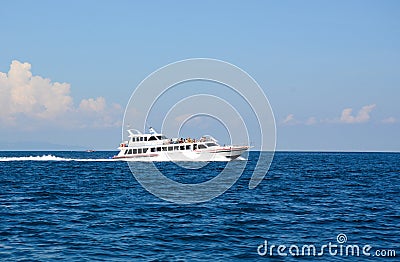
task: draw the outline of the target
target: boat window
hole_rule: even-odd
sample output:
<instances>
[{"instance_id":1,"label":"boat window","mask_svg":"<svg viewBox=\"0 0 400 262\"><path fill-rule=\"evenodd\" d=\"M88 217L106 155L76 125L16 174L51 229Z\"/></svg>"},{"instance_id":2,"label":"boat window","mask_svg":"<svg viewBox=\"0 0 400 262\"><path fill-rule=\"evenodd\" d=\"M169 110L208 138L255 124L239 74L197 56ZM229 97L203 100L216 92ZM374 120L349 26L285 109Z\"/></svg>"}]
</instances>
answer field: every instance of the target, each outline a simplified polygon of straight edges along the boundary
<instances>
[{"instance_id":1,"label":"boat window","mask_svg":"<svg viewBox=\"0 0 400 262\"><path fill-rule=\"evenodd\" d=\"M143 137L140 137L140 141L143 141Z\"/></svg>"},{"instance_id":2,"label":"boat window","mask_svg":"<svg viewBox=\"0 0 400 262\"><path fill-rule=\"evenodd\" d=\"M157 139L161 140L161 136L157 136Z\"/></svg>"},{"instance_id":3,"label":"boat window","mask_svg":"<svg viewBox=\"0 0 400 262\"><path fill-rule=\"evenodd\" d=\"M167 137L165 136L161 136L161 139L167 139Z\"/></svg>"},{"instance_id":4,"label":"boat window","mask_svg":"<svg viewBox=\"0 0 400 262\"><path fill-rule=\"evenodd\" d=\"M140 149L142 148L138 149L138 154L141 154L142 153L142 149Z\"/></svg>"},{"instance_id":5,"label":"boat window","mask_svg":"<svg viewBox=\"0 0 400 262\"><path fill-rule=\"evenodd\" d=\"M143 153L146 153L148 150L148 148L143 148Z\"/></svg>"},{"instance_id":6,"label":"boat window","mask_svg":"<svg viewBox=\"0 0 400 262\"><path fill-rule=\"evenodd\" d=\"M196 150L197 148L197 144L193 144L193 150Z\"/></svg>"},{"instance_id":7,"label":"boat window","mask_svg":"<svg viewBox=\"0 0 400 262\"><path fill-rule=\"evenodd\" d=\"M213 143L206 143L206 144L208 147L217 146L217 144Z\"/></svg>"},{"instance_id":8,"label":"boat window","mask_svg":"<svg viewBox=\"0 0 400 262\"><path fill-rule=\"evenodd\" d=\"M161 147L157 147L157 151L161 151Z\"/></svg>"},{"instance_id":9,"label":"boat window","mask_svg":"<svg viewBox=\"0 0 400 262\"><path fill-rule=\"evenodd\" d=\"M203 149L208 148L203 144L199 144L198 147L198 149Z\"/></svg>"},{"instance_id":10,"label":"boat window","mask_svg":"<svg viewBox=\"0 0 400 262\"><path fill-rule=\"evenodd\" d=\"M144 137L144 141L147 141L147 137Z\"/></svg>"},{"instance_id":11,"label":"boat window","mask_svg":"<svg viewBox=\"0 0 400 262\"><path fill-rule=\"evenodd\" d=\"M133 154L137 154L137 149L133 149Z\"/></svg>"},{"instance_id":12,"label":"boat window","mask_svg":"<svg viewBox=\"0 0 400 262\"><path fill-rule=\"evenodd\" d=\"M128 153L128 149L124 151L126 152L124 154L126 155Z\"/></svg>"},{"instance_id":13,"label":"boat window","mask_svg":"<svg viewBox=\"0 0 400 262\"><path fill-rule=\"evenodd\" d=\"M128 154L132 154L132 149L129 149L129 150Z\"/></svg>"},{"instance_id":14,"label":"boat window","mask_svg":"<svg viewBox=\"0 0 400 262\"><path fill-rule=\"evenodd\" d=\"M168 146L168 151L173 151L173 147L171 145L169 148Z\"/></svg>"},{"instance_id":15,"label":"boat window","mask_svg":"<svg viewBox=\"0 0 400 262\"><path fill-rule=\"evenodd\" d=\"M148 141L153 141L158 139L154 136L151 136Z\"/></svg>"},{"instance_id":16,"label":"boat window","mask_svg":"<svg viewBox=\"0 0 400 262\"><path fill-rule=\"evenodd\" d=\"M186 150L190 150L191 146L192 145L186 145Z\"/></svg>"},{"instance_id":17,"label":"boat window","mask_svg":"<svg viewBox=\"0 0 400 262\"><path fill-rule=\"evenodd\" d=\"M151 152L155 152L156 150L156 148L151 148Z\"/></svg>"},{"instance_id":18,"label":"boat window","mask_svg":"<svg viewBox=\"0 0 400 262\"><path fill-rule=\"evenodd\" d=\"M179 146L174 146L174 150L179 150Z\"/></svg>"},{"instance_id":19,"label":"boat window","mask_svg":"<svg viewBox=\"0 0 400 262\"><path fill-rule=\"evenodd\" d=\"M180 150L184 150L185 148L185 146L180 146Z\"/></svg>"},{"instance_id":20,"label":"boat window","mask_svg":"<svg viewBox=\"0 0 400 262\"><path fill-rule=\"evenodd\" d=\"M167 151L167 147L162 147L162 151Z\"/></svg>"}]
</instances>

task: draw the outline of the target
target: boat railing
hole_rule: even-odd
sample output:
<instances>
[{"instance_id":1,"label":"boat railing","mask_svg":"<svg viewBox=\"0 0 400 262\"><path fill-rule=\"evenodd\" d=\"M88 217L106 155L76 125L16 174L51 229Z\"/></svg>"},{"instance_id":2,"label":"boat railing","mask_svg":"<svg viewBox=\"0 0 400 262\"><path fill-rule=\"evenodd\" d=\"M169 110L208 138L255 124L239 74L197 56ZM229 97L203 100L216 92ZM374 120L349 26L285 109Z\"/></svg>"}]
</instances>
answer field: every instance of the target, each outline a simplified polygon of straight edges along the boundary
<instances>
[{"instance_id":1,"label":"boat railing","mask_svg":"<svg viewBox=\"0 0 400 262\"><path fill-rule=\"evenodd\" d=\"M210 135L205 135L201 137L200 141L203 142L218 142L215 138Z\"/></svg>"}]
</instances>

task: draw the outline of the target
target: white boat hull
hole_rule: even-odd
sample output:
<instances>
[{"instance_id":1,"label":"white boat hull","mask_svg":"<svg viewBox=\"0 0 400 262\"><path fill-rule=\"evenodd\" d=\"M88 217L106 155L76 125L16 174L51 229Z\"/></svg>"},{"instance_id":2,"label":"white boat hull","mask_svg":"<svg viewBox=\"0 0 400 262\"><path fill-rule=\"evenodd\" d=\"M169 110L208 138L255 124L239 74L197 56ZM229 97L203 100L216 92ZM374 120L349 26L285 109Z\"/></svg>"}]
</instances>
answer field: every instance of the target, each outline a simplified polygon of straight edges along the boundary
<instances>
[{"instance_id":1,"label":"white boat hull","mask_svg":"<svg viewBox=\"0 0 400 262\"><path fill-rule=\"evenodd\" d=\"M211 149L203 150L179 151L153 152L149 153L132 155L128 155L120 154L114 157L114 159L119 159L129 161L175 161L179 162L184 161L229 161L237 159L242 154L250 147L247 146L239 146L235 147L216 147Z\"/></svg>"}]
</instances>

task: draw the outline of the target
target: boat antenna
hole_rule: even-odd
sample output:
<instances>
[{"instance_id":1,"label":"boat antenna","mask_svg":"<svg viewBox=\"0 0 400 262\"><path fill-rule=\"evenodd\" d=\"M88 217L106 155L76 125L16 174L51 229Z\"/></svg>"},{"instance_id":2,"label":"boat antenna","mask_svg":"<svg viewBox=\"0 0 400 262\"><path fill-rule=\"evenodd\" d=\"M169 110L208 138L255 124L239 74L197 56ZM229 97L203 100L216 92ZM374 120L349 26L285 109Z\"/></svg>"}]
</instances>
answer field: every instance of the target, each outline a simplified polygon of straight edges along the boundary
<instances>
[{"instance_id":1,"label":"boat antenna","mask_svg":"<svg viewBox=\"0 0 400 262\"><path fill-rule=\"evenodd\" d=\"M151 127L149 127L149 130L150 134L154 134L153 135L158 133Z\"/></svg>"}]
</instances>

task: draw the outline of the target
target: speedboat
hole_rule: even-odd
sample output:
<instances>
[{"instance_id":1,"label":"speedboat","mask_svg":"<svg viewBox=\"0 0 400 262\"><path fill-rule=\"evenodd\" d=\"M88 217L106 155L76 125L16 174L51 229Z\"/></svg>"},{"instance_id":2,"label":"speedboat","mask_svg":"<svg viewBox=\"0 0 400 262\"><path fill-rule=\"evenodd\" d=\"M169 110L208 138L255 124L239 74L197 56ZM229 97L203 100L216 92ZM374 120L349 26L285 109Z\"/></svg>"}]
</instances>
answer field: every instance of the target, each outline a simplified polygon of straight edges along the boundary
<instances>
[{"instance_id":1,"label":"speedboat","mask_svg":"<svg viewBox=\"0 0 400 262\"><path fill-rule=\"evenodd\" d=\"M122 142L118 148L121 151L112 159L117 159L133 161L230 161L239 158L244 152L250 148L249 146L223 146L219 145L217 140L211 136L205 135L198 139L188 138L168 138L162 134L157 133L154 129L150 127L149 132L144 134L135 129L130 129L126 131L129 133L129 140Z\"/></svg>"}]
</instances>

